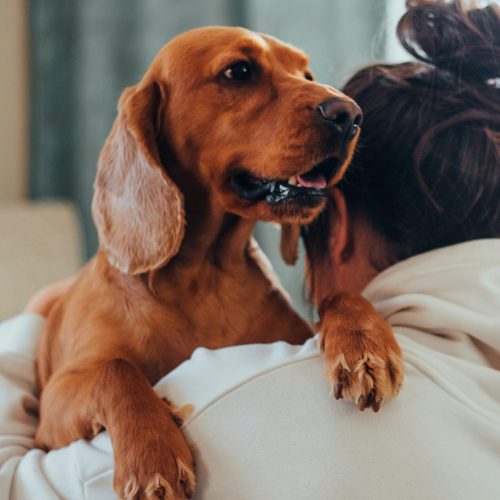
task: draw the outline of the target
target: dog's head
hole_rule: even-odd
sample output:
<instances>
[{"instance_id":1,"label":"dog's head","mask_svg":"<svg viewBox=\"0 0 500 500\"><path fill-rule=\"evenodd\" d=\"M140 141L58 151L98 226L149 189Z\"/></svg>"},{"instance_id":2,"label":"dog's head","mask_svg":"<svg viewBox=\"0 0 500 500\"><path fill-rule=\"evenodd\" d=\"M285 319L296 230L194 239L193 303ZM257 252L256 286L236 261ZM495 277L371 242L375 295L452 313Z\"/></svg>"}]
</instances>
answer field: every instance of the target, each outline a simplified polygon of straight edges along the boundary
<instances>
[{"instance_id":1,"label":"dog's head","mask_svg":"<svg viewBox=\"0 0 500 500\"><path fill-rule=\"evenodd\" d=\"M125 90L119 102L119 114L100 156L93 206L94 217L102 245L112 264L124 272L135 274L161 267L178 251L184 234L184 196L172 178L172 168L197 181L224 210L251 219L293 224L310 222L324 207L326 188L339 180L350 160L359 132L361 111L353 101L333 88L314 82L306 57L302 52L271 37L239 28L202 28L185 33L168 43L158 54L141 82Z\"/></svg>"}]
</instances>

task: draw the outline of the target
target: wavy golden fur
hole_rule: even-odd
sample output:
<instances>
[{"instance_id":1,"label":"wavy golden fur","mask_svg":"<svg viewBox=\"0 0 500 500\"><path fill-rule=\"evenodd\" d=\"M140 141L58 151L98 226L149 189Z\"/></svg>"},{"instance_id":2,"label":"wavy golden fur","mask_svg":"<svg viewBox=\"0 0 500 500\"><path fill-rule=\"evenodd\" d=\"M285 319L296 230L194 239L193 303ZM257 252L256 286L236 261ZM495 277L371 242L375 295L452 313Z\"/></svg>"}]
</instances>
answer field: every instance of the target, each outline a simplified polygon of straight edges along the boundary
<instances>
[{"instance_id":1,"label":"wavy golden fur","mask_svg":"<svg viewBox=\"0 0 500 500\"><path fill-rule=\"evenodd\" d=\"M48 449L61 447L79 438L90 438L106 427L112 441L115 460L114 489L123 498L186 498L195 488L192 453L178 425L182 418L170 404L157 398L151 385L190 356L197 346L217 348L236 344L282 340L300 344L312 334L310 326L295 313L251 237L255 221L264 220L287 224L282 247L288 261L293 261L298 230L292 226L310 221L324 208L321 179L331 186L340 179L351 158L359 130L357 104L336 90L312 81L305 54L271 37L236 28L207 28L190 31L174 39L159 52L141 82L125 90L120 100L117 119L101 153L95 187L93 211L101 246L99 252L82 270L72 287L53 305L38 355L37 371L41 394L40 424L36 436L36 445ZM299 177L313 188L288 185L287 180Z\"/></svg>"}]
</instances>

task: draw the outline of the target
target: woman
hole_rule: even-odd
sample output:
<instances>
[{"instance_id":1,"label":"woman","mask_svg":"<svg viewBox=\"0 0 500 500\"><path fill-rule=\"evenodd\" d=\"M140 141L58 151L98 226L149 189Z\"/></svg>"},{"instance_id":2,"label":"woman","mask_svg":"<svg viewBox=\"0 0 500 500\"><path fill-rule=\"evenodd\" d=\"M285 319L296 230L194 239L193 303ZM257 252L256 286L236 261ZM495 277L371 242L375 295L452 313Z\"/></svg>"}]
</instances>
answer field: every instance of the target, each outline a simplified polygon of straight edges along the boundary
<instances>
[{"instance_id":1,"label":"woman","mask_svg":"<svg viewBox=\"0 0 500 500\"><path fill-rule=\"evenodd\" d=\"M370 66L354 76L344 89L364 108L365 120L360 147L343 183L331 193L328 210L304 233L309 262L308 273L316 305L341 291L363 292L392 327L406 358L406 380L398 398L386 404L379 414L358 411L355 405L329 398L327 384L321 381L322 364L314 338L299 348L285 344L242 346L213 351L201 350L157 384L156 392L180 405L193 402L195 409L183 428L197 448L198 499L307 499L498 498L500 494L500 364L500 102L498 84L500 73L500 12L496 6L466 12L461 2L409 1L409 9L399 26L399 37L412 55L426 62ZM109 498L112 494L112 457L109 439L104 432L89 443L82 441L48 454L31 449L36 421L23 410L35 406L33 358L44 320L29 313L3 325L0 337L0 460L0 496L15 498ZM51 298L47 292L28 307L30 311L43 313Z\"/></svg>"}]
</instances>

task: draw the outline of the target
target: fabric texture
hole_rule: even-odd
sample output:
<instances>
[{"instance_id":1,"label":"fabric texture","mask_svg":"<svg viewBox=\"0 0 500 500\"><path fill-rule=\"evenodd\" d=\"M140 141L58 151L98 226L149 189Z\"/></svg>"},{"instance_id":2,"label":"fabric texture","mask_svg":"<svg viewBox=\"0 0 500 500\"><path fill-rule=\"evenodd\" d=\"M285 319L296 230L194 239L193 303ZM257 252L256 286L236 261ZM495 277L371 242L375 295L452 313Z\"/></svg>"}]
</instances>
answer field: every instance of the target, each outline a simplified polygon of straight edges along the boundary
<instances>
[{"instance_id":1,"label":"fabric texture","mask_svg":"<svg viewBox=\"0 0 500 500\"><path fill-rule=\"evenodd\" d=\"M194 403L195 411L183 428L196 448L198 484L197 499L365 499L375 500L426 499L488 499L500 497L500 371L490 368L471 336L500 353L500 239L471 242L423 254L400 263L378 275L364 292L393 328L405 356L406 379L398 399L385 404L380 413L359 412L353 404L332 399L315 338L298 347L282 343L231 347L214 351L198 348L190 359L161 380L154 389L178 405ZM63 449L46 454L32 448L36 422L23 408L35 404L33 359L44 321L33 315L21 315L0 327L0 499L112 499L112 448L106 432L89 442L81 440Z\"/></svg>"}]
</instances>

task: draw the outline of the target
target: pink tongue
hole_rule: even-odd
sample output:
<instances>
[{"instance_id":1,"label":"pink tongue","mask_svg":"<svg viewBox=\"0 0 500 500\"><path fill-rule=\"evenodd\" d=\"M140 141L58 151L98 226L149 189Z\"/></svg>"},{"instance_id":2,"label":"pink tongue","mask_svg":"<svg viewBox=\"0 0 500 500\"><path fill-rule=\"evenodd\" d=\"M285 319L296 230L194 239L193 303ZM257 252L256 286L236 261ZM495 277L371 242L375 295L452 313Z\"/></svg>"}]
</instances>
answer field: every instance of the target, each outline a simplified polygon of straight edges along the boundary
<instances>
[{"instance_id":1,"label":"pink tongue","mask_svg":"<svg viewBox=\"0 0 500 500\"><path fill-rule=\"evenodd\" d=\"M326 187L326 181L323 175L319 173L316 177L310 180L307 180L303 178L299 175L297 175L297 181L301 186L311 188L316 188L321 189Z\"/></svg>"}]
</instances>

